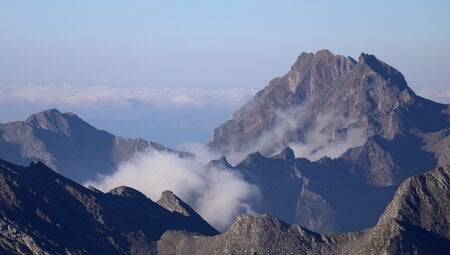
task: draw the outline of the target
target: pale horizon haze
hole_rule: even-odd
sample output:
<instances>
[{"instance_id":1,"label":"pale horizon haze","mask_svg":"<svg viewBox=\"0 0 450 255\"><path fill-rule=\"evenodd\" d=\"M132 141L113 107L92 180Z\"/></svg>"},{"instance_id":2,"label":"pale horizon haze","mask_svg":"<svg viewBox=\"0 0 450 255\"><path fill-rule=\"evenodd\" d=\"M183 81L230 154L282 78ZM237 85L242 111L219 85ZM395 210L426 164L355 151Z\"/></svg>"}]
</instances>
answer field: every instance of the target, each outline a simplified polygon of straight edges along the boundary
<instances>
[{"instance_id":1,"label":"pale horizon haze","mask_svg":"<svg viewBox=\"0 0 450 255\"><path fill-rule=\"evenodd\" d=\"M30 114L50 108L73 112L98 128L120 135L150 139L173 147L184 142L206 142L213 128L226 120L255 93L267 85L271 79L285 74L301 52L314 52L324 49L357 59L361 52L373 54L403 73L409 85L417 94L444 103L450 103L450 2L446 1L252 1L88 1L45 0L41 1L0 1L0 123L23 120Z\"/></svg>"}]
</instances>

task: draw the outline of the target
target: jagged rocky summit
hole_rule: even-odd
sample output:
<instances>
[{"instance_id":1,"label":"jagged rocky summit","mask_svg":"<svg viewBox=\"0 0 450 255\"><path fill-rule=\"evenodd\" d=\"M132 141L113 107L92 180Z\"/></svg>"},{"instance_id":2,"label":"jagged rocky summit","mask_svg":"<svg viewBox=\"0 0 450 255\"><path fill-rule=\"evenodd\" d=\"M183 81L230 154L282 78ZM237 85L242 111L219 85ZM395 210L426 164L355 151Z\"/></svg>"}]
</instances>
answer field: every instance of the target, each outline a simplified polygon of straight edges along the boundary
<instances>
[{"instance_id":1,"label":"jagged rocky summit","mask_svg":"<svg viewBox=\"0 0 450 255\"><path fill-rule=\"evenodd\" d=\"M449 127L448 118L448 105L439 104L417 96L408 86L402 74L394 68L382 62L372 55L362 53L357 61L351 58L333 54L326 49L315 53L302 53L286 75L272 80L267 87L260 91L247 103L234 113L232 118L214 130L209 144L213 148L224 153L231 151L243 151L254 146L263 135L280 125L286 112L293 111L290 117L295 117L288 126L279 130L282 134L274 137L267 143L262 143L257 146L262 153L272 153L289 145L307 143L312 128L317 129L324 135L329 143L345 138L353 130L358 129L367 137L378 136L387 140L393 140L396 136L408 134L414 128L424 132L435 132Z\"/></svg>"},{"instance_id":2,"label":"jagged rocky summit","mask_svg":"<svg viewBox=\"0 0 450 255\"><path fill-rule=\"evenodd\" d=\"M297 223L312 230L322 232L338 232L356 230L373 226L401 183L408 177L431 170L437 166L450 163L450 106L434 102L416 95L399 71L371 55L362 53L357 60L334 54L327 50L322 50L315 53L302 53L286 75L274 79L248 102L232 115L232 119L213 130L209 145L215 150L231 157L239 155L244 159L231 168L241 173L250 182L257 185L262 193L262 200L252 206L260 213L269 213L289 223Z\"/></svg>"}]
</instances>

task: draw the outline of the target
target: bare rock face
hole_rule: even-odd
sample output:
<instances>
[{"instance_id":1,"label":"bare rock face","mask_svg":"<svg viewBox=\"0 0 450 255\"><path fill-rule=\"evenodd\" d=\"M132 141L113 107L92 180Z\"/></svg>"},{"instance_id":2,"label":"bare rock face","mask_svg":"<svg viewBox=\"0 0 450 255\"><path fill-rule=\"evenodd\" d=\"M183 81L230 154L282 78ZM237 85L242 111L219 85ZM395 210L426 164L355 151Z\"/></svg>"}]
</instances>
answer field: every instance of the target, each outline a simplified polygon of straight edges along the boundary
<instances>
[{"instance_id":1,"label":"bare rock face","mask_svg":"<svg viewBox=\"0 0 450 255\"><path fill-rule=\"evenodd\" d=\"M72 113L61 113L54 108L31 116L25 121L19 121L4 124L0 124L0 153L4 159L14 163L26 165L35 160L41 161L61 173L79 182L83 182L89 179L94 179L97 175L111 173L120 162L128 159L135 153L149 149L164 150L171 150L159 144L141 139L129 139L112 135L105 131L96 129Z\"/></svg>"},{"instance_id":2,"label":"bare rock face","mask_svg":"<svg viewBox=\"0 0 450 255\"><path fill-rule=\"evenodd\" d=\"M315 53L302 53L286 75L272 80L269 85L259 92L247 103L234 113L232 119L213 130L209 144L214 149L225 154L232 152L250 153L258 150L264 155L271 155L288 146L302 151L312 146L310 154L322 150L314 160L326 155L335 158L340 156L348 149L365 145L366 142L372 143L371 147L378 146L368 139L376 136L383 140L394 143L404 136L417 136L421 132L420 140L432 133L450 128L448 106L430 101L416 95L408 86L402 74L394 68L382 62L372 55L362 53L356 62L353 58L333 54L326 49ZM379 153L373 149L365 148L365 153L359 157L377 161L376 157L387 156L391 162L386 162L384 166L371 164L364 174L368 183L377 186L388 186L400 183L412 173L403 173L389 151ZM443 145L420 149L435 154L439 159L439 163L445 163L448 154ZM323 149L335 145L333 151ZM435 164L422 169L431 170ZM340 147L343 151L335 151ZM320 137L322 143L317 142ZM297 157L309 156L305 154Z\"/></svg>"},{"instance_id":3,"label":"bare rock face","mask_svg":"<svg viewBox=\"0 0 450 255\"><path fill-rule=\"evenodd\" d=\"M219 235L211 237L204 237L176 231L170 231L165 233L157 244L158 254L313 254L435 254L447 254L450 249L450 226L449 222L450 198L450 165L436 169L430 172L409 178L402 184L376 226L361 232L354 232L339 234L319 234L295 225L289 225L275 218L266 215L244 216L239 217L229 230Z\"/></svg>"},{"instance_id":4,"label":"bare rock face","mask_svg":"<svg viewBox=\"0 0 450 255\"><path fill-rule=\"evenodd\" d=\"M27 167L22 167L0 160L0 254L156 254L156 242L166 230L179 230L193 232L205 235L213 235L219 233L182 201L171 193L165 192L161 200L171 197L177 201L180 209L190 213L187 215L167 209L154 202L138 191L128 187L119 187L112 190L108 193L103 193L93 188L88 189L60 175L39 162L32 163Z\"/></svg>"},{"instance_id":5,"label":"bare rock face","mask_svg":"<svg viewBox=\"0 0 450 255\"><path fill-rule=\"evenodd\" d=\"M291 224L295 223L314 231L321 232L342 232L363 229L374 225L394 194L396 186L380 187L367 184L363 176L353 173L363 171L366 165L355 165L351 160L323 158L315 162L300 158L295 159L292 149L286 147L281 153L268 158L259 153L250 154L232 169L239 172L247 182L257 185L261 194L261 199L252 203L252 207L256 212L269 214ZM358 150L354 154L359 155Z\"/></svg>"},{"instance_id":6,"label":"bare rock face","mask_svg":"<svg viewBox=\"0 0 450 255\"><path fill-rule=\"evenodd\" d=\"M295 223L318 232L339 232L356 230L373 226L393 196L396 189L408 177L431 170L437 166L450 163L450 106L436 103L418 96L409 88L405 79L399 71L371 55L362 53L357 60L333 54L326 49L315 53L302 53L286 75L272 80L267 87L260 91L247 103L234 113L232 118L214 130L209 144L215 150L227 155L240 154L244 159L233 168L258 187L264 193L260 202L253 205L257 212L273 215L291 224ZM277 153L289 145L296 157L287 164Z\"/></svg>"},{"instance_id":7,"label":"bare rock face","mask_svg":"<svg viewBox=\"0 0 450 255\"><path fill-rule=\"evenodd\" d=\"M409 178L400 186L395 195L393 200L386 209L376 226L363 238L359 244L354 246L354 250L358 250L363 254L446 254L450 249L450 214L448 213L450 209L450 166L446 165L438 168L430 172Z\"/></svg>"},{"instance_id":8,"label":"bare rock face","mask_svg":"<svg viewBox=\"0 0 450 255\"><path fill-rule=\"evenodd\" d=\"M327 49L313 54L302 53L290 70L285 76L272 80L268 86L259 92L245 105L234 114L232 119L213 131L210 146L220 151L225 151L229 148L239 150L255 141L264 130L275 124L277 110L287 110L303 104L309 104L303 110L313 117L319 114L333 114L339 117L352 119L355 125L364 127L369 135L380 135L387 139L391 139L396 135L405 131L415 124L403 116L409 110L420 110L434 112L438 115L447 108L443 105L434 104L415 95L413 91L409 88L402 74L394 68L378 60L372 55L362 53L357 62L351 58L332 54ZM448 122L438 119L433 123L421 124L436 128L444 126ZM299 136L288 136L288 141L282 141L287 145L297 139L303 139ZM307 132L308 123L294 131L299 134ZM324 127L325 131L336 127ZM267 148L268 152L274 148Z\"/></svg>"}]
</instances>

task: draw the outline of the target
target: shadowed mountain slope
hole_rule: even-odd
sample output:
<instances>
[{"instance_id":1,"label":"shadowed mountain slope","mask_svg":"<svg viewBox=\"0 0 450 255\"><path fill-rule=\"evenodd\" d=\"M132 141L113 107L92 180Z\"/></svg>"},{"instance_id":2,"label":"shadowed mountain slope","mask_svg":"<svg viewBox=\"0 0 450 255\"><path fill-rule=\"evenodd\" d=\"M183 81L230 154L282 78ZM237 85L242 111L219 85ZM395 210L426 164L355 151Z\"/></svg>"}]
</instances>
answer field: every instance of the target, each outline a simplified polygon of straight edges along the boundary
<instances>
[{"instance_id":1,"label":"shadowed mountain slope","mask_svg":"<svg viewBox=\"0 0 450 255\"><path fill-rule=\"evenodd\" d=\"M205 237L174 231L166 232L158 243L159 254L256 254L260 255L265 254L378 254L448 254L450 247L450 166L444 166L427 173L418 175L407 179L397 191L394 198L382 215L375 227L359 232L354 232L339 234L319 234L308 230L296 225L289 225L277 219L266 215L242 216L231 226L229 230L219 235L211 237Z\"/></svg>"},{"instance_id":2,"label":"shadowed mountain slope","mask_svg":"<svg viewBox=\"0 0 450 255\"><path fill-rule=\"evenodd\" d=\"M22 167L0 160L0 246L1 254L155 254L155 243L166 230L180 230L200 233L207 235L213 235L219 233L205 221L186 204L169 191L164 192L160 201L163 207L154 202L138 191L127 187L118 187L107 193L103 193L93 188L88 189L62 176L39 162L32 163L27 167ZM177 210L172 209L176 205Z\"/></svg>"}]
</instances>

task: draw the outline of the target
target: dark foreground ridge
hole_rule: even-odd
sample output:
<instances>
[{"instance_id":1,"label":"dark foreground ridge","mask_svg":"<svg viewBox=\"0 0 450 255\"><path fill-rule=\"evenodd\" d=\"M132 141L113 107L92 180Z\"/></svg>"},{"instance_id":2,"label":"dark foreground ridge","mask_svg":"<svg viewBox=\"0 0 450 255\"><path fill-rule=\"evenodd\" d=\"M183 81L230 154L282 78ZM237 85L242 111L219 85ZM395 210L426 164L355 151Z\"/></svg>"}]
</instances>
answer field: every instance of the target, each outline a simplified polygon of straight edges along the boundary
<instances>
[{"instance_id":1,"label":"dark foreground ridge","mask_svg":"<svg viewBox=\"0 0 450 255\"><path fill-rule=\"evenodd\" d=\"M401 184L394 197L374 227L362 231L337 234L320 234L296 225L289 225L278 219L267 215L243 215L225 232L220 234L204 220L190 207L170 191L164 191L157 204L138 191L127 187L118 187L105 194L93 188L86 188L58 174L41 163L36 162L27 167L22 167L0 160L0 254L199 254L389 254L448 254L450 247L450 166L440 167L430 172L411 177ZM284 156L289 156L289 151L285 151Z\"/></svg>"},{"instance_id":2,"label":"dark foreground ridge","mask_svg":"<svg viewBox=\"0 0 450 255\"><path fill-rule=\"evenodd\" d=\"M159 204L154 202L138 191L127 187L119 187L112 190L108 193L103 193L93 188L86 188L60 175L43 164L38 162L32 163L27 167L22 167L0 160L0 254L156 254L156 242L166 230L179 230L199 233L205 235L213 235L219 233L205 221L190 207L169 191L164 192Z\"/></svg>"},{"instance_id":3,"label":"dark foreground ridge","mask_svg":"<svg viewBox=\"0 0 450 255\"><path fill-rule=\"evenodd\" d=\"M354 232L339 234L319 234L308 230L296 225L289 225L275 218L266 215L242 216L231 226L229 230L219 235L211 237L203 237L182 232L174 231L166 232L158 243L159 254L169 255L180 254L195 254L199 255L214 254L306 254L310 255L327 254L343 255L354 254L449 254L450 245L450 167L449 165L409 178L400 186L393 200L386 209L375 227L359 232Z\"/></svg>"}]
</instances>

